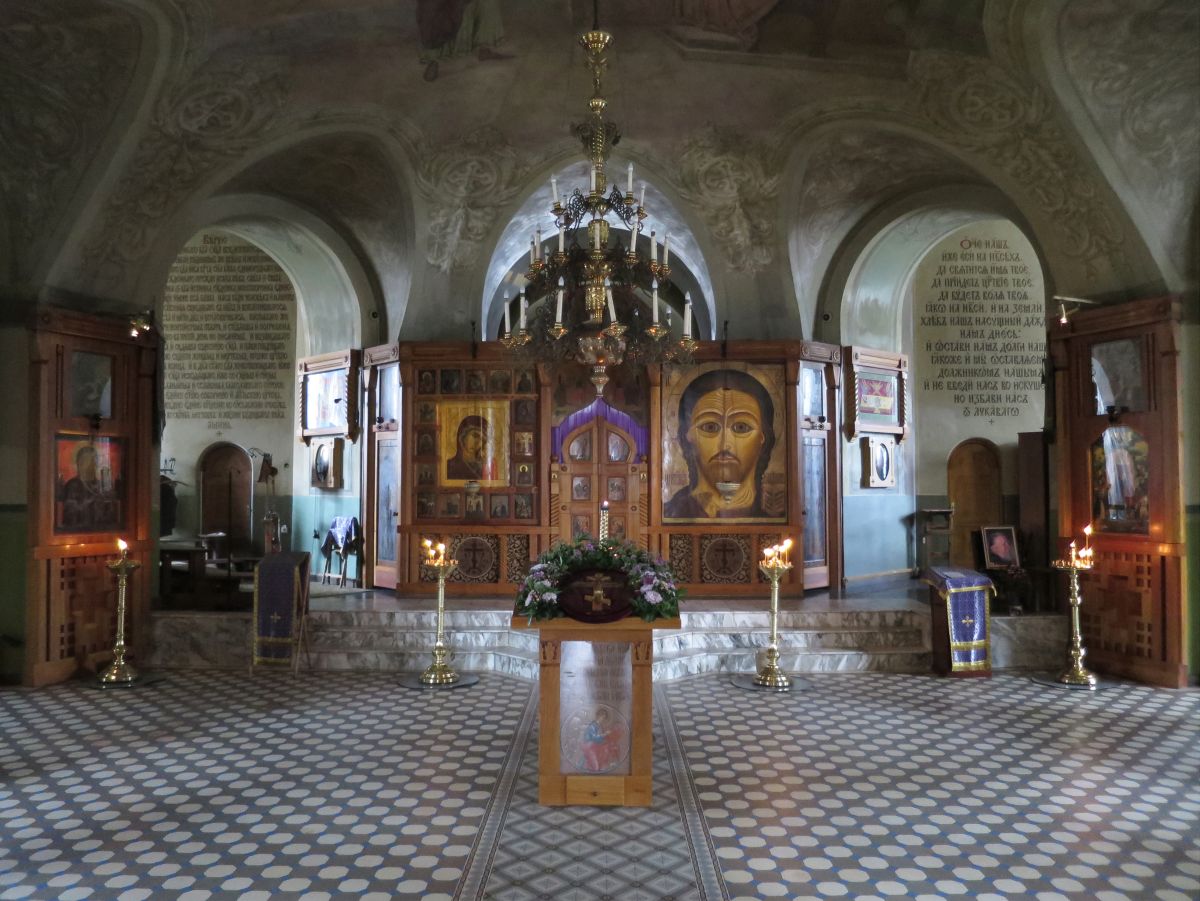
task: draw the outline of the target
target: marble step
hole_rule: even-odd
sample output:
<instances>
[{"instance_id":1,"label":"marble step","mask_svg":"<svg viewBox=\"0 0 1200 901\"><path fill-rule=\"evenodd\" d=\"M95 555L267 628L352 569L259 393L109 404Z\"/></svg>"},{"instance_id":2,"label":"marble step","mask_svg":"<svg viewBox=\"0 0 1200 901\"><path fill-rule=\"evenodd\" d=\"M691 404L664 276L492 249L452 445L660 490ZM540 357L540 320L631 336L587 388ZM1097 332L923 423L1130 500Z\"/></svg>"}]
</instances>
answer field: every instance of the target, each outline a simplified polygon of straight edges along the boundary
<instances>
[{"instance_id":1,"label":"marble step","mask_svg":"<svg viewBox=\"0 0 1200 901\"><path fill-rule=\"evenodd\" d=\"M839 650L823 649L798 652L781 651L779 665L786 673L853 672L926 673L931 669L932 655L928 649L920 646L910 646L887 649ZM756 672L761 662L761 649L749 649L720 653L693 652L670 655L653 660L655 678L670 680L707 673L739 673Z\"/></svg>"}]
</instances>

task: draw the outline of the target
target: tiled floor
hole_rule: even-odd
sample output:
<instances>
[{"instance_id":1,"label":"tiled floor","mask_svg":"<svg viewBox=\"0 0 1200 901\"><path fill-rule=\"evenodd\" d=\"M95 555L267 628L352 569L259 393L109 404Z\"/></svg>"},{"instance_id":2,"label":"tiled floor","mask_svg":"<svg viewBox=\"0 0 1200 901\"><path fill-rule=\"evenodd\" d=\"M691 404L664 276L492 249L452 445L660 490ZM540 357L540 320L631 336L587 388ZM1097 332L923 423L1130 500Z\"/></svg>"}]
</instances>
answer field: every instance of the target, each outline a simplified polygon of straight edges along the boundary
<instances>
[{"instance_id":1,"label":"tiled floor","mask_svg":"<svg viewBox=\"0 0 1200 901\"><path fill-rule=\"evenodd\" d=\"M265 675L172 672L164 682L134 692L103 693L79 683L44 690L0 692L0 898L329 898L555 899L884 898L1194 899L1200 895L1200 694L1123 685L1092 694L1060 691L1014 676L958 681L919 676L815 674L810 691L776 695L743 692L715 675L671 683L656 689L655 804L650 809L542 808L536 804L536 685L489 673L474 687L435 692L404 691L388 674Z\"/></svg>"}]
</instances>

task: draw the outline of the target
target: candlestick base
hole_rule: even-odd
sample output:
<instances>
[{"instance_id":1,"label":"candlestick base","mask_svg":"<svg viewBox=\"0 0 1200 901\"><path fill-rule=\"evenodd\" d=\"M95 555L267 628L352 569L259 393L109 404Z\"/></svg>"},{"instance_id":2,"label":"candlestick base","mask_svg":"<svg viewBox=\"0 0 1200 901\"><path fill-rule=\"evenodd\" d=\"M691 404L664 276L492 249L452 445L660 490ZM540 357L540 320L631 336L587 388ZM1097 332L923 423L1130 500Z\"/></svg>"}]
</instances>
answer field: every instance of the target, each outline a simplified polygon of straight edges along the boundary
<instances>
[{"instance_id":1,"label":"candlestick base","mask_svg":"<svg viewBox=\"0 0 1200 901\"><path fill-rule=\"evenodd\" d=\"M449 685L458 681L460 677L448 663L449 650L444 646L439 644L434 646L433 653L434 661L422 674L420 678L422 683L432 686L437 685Z\"/></svg>"},{"instance_id":2,"label":"candlestick base","mask_svg":"<svg viewBox=\"0 0 1200 901\"><path fill-rule=\"evenodd\" d=\"M406 688L429 691L458 689L477 684L480 680L479 674L467 673L459 674L458 680L451 683L429 684L422 681L422 674L411 672L400 675L398 682L399 686Z\"/></svg>"},{"instance_id":3,"label":"candlestick base","mask_svg":"<svg viewBox=\"0 0 1200 901\"><path fill-rule=\"evenodd\" d=\"M135 667L121 656L116 659L98 675L98 681L103 684L110 685L131 685L139 681L140 675Z\"/></svg>"},{"instance_id":4,"label":"candlestick base","mask_svg":"<svg viewBox=\"0 0 1200 901\"><path fill-rule=\"evenodd\" d=\"M752 691L782 693L812 689L813 685L808 681L791 676L787 677L789 681L788 685L784 687L760 684L758 680L758 675L754 673L740 673L731 676L730 681L735 687Z\"/></svg>"}]
</instances>

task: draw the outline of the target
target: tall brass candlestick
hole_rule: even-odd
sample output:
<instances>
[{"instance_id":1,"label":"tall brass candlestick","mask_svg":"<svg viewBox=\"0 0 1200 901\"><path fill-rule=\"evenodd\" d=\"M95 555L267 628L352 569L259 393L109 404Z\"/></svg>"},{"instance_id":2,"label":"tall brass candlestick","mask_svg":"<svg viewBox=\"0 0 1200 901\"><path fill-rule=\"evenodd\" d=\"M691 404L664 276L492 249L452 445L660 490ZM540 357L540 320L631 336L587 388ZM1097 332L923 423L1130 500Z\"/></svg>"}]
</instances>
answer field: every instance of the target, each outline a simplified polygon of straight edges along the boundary
<instances>
[{"instance_id":1,"label":"tall brass candlestick","mask_svg":"<svg viewBox=\"0 0 1200 901\"><path fill-rule=\"evenodd\" d=\"M445 642L444 633L445 582L447 572L457 565L457 561L446 556L446 544L440 543L435 546L427 539L424 541L427 557L423 564L432 568L438 573L438 588L435 644L433 650L433 663L421 674L420 681L426 685L451 685L458 682L460 677L448 663L449 650Z\"/></svg>"},{"instance_id":2,"label":"tall brass candlestick","mask_svg":"<svg viewBox=\"0 0 1200 901\"><path fill-rule=\"evenodd\" d=\"M107 568L116 574L118 586L116 636L113 652L115 657L112 662L99 676L99 682L103 685L131 685L137 682L140 677L136 669L125 659L127 648L125 640L125 627L127 588L129 575L140 566L139 562L128 559L128 545L122 540L118 539L118 546L122 557L106 564Z\"/></svg>"},{"instance_id":3,"label":"tall brass candlestick","mask_svg":"<svg viewBox=\"0 0 1200 901\"><path fill-rule=\"evenodd\" d=\"M1095 689L1097 685L1097 677L1083 666L1083 661L1086 651L1082 643L1080 620L1081 595L1079 585L1079 571L1090 569L1092 564L1092 552L1089 546L1078 555L1073 541L1070 548L1071 556L1069 560L1056 560L1053 567L1067 572L1069 579L1069 602L1071 610L1071 631L1068 646L1068 667L1057 677L1056 682L1069 686Z\"/></svg>"},{"instance_id":4,"label":"tall brass candlestick","mask_svg":"<svg viewBox=\"0 0 1200 901\"><path fill-rule=\"evenodd\" d=\"M754 680L755 685L782 691L791 689L791 678L779 668L778 631L777 627L778 617L780 581L785 573L792 568L788 555L792 544L792 540L788 539L781 545L764 550L764 558L760 563L760 571L771 582L770 637L765 656L765 663L759 670Z\"/></svg>"}]
</instances>

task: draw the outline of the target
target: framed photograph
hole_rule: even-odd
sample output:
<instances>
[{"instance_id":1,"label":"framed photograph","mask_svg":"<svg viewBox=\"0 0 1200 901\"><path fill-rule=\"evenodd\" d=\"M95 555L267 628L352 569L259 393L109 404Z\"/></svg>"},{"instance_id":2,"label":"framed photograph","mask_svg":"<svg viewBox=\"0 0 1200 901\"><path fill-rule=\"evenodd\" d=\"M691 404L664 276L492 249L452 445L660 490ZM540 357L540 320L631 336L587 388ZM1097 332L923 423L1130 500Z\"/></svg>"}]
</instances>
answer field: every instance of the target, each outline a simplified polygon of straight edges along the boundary
<instances>
[{"instance_id":1,"label":"framed photograph","mask_svg":"<svg viewBox=\"0 0 1200 901\"><path fill-rule=\"evenodd\" d=\"M462 518L464 507L463 495L459 493L452 493L450 494L441 494L438 498L438 504L437 515L442 518Z\"/></svg>"},{"instance_id":2,"label":"framed photograph","mask_svg":"<svg viewBox=\"0 0 1200 901\"><path fill-rule=\"evenodd\" d=\"M515 484L520 487L530 487L534 484L532 465L525 463L517 465L515 480Z\"/></svg>"},{"instance_id":3,"label":"framed photograph","mask_svg":"<svg viewBox=\"0 0 1200 901\"><path fill-rule=\"evenodd\" d=\"M340 436L354 440L357 434L358 418L359 350L348 350L301 359L298 363L300 403L300 436L306 444L316 437Z\"/></svg>"},{"instance_id":4,"label":"framed photograph","mask_svg":"<svg viewBox=\"0 0 1200 901\"><path fill-rule=\"evenodd\" d=\"M462 393L462 371L455 369L442 369L439 374L439 385L440 393L445 394L458 394Z\"/></svg>"},{"instance_id":5,"label":"framed photograph","mask_svg":"<svg viewBox=\"0 0 1200 901\"><path fill-rule=\"evenodd\" d=\"M894 436L888 435L870 435L863 439L864 456L863 469L865 477L864 487L877 488L896 487L895 452L896 448Z\"/></svg>"},{"instance_id":6,"label":"framed photograph","mask_svg":"<svg viewBox=\"0 0 1200 901\"><path fill-rule=\"evenodd\" d=\"M420 518L433 518L436 514L436 494L431 492L419 492L416 497L416 516Z\"/></svg>"},{"instance_id":7,"label":"framed photograph","mask_svg":"<svg viewBox=\"0 0 1200 901\"><path fill-rule=\"evenodd\" d=\"M590 476L573 476L571 487L571 498L576 501L591 500L591 480Z\"/></svg>"},{"instance_id":8,"label":"framed photograph","mask_svg":"<svg viewBox=\"0 0 1200 901\"><path fill-rule=\"evenodd\" d=\"M487 380L485 370L470 369L466 371L466 386L465 390L467 394L481 395L487 393Z\"/></svg>"},{"instance_id":9,"label":"framed photograph","mask_svg":"<svg viewBox=\"0 0 1200 901\"><path fill-rule=\"evenodd\" d=\"M534 393L536 389L536 382L532 370L522 370L517 375L515 387L515 392L522 394Z\"/></svg>"},{"instance_id":10,"label":"framed photograph","mask_svg":"<svg viewBox=\"0 0 1200 901\"><path fill-rule=\"evenodd\" d=\"M510 515L510 508L508 495L502 494L494 494L490 496L490 517L494 519L507 519Z\"/></svg>"},{"instance_id":11,"label":"framed photograph","mask_svg":"<svg viewBox=\"0 0 1200 901\"><path fill-rule=\"evenodd\" d=\"M529 494L515 494L513 500L513 514L516 519L525 520L529 520L533 519L533 495Z\"/></svg>"},{"instance_id":12,"label":"framed photograph","mask_svg":"<svg viewBox=\"0 0 1200 901\"><path fill-rule=\"evenodd\" d=\"M533 456L534 452L534 434L530 431L514 431L514 452L516 456Z\"/></svg>"},{"instance_id":13,"label":"framed photograph","mask_svg":"<svg viewBox=\"0 0 1200 901\"><path fill-rule=\"evenodd\" d=\"M75 350L70 352L68 384L69 396L69 417L109 419L113 418L113 387L115 358L110 355Z\"/></svg>"},{"instance_id":14,"label":"framed photograph","mask_svg":"<svg viewBox=\"0 0 1200 901\"><path fill-rule=\"evenodd\" d=\"M437 390L437 377L436 370L427 369L419 370L417 381L417 394L435 394Z\"/></svg>"},{"instance_id":15,"label":"framed photograph","mask_svg":"<svg viewBox=\"0 0 1200 901\"><path fill-rule=\"evenodd\" d=\"M1019 568L1020 564L1015 527L1009 526L992 526L981 528L984 552L985 568L990 569L998 569Z\"/></svg>"},{"instance_id":16,"label":"framed photograph","mask_svg":"<svg viewBox=\"0 0 1200 901\"><path fill-rule=\"evenodd\" d=\"M848 437L852 440L865 432L897 435L901 442L907 433L907 383L908 360L906 355L851 346L843 359L847 372L845 423Z\"/></svg>"},{"instance_id":17,"label":"framed photograph","mask_svg":"<svg viewBox=\"0 0 1200 901\"><path fill-rule=\"evenodd\" d=\"M490 373L488 386L490 394L495 395L507 394L511 393L512 385L512 376L510 370L492 370Z\"/></svg>"},{"instance_id":18,"label":"framed photograph","mask_svg":"<svg viewBox=\"0 0 1200 901\"><path fill-rule=\"evenodd\" d=\"M505 488L509 483L509 405L507 401L477 400L443 400L438 405L439 439L439 485L443 487L464 487L469 482L476 482L481 487Z\"/></svg>"},{"instance_id":19,"label":"framed photograph","mask_svg":"<svg viewBox=\"0 0 1200 901\"><path fill-rule=\"evenodd\" d=\"M115 531L126 527L126 456L125 439L60 434L55 439L56 498L53 530L58 534Z\"/></svg>"},{"instance_id":20,"label":"framed photograph","mask_svg":"<svg viewBox=\"0 0 1200 901\"><path fill-rule=\"evenodd\" d=\"M323 438L312 441L310 448L310 486L323 489L341 489L343 484L343 440L339 438Z\"/></svg>"}]
</instances>

